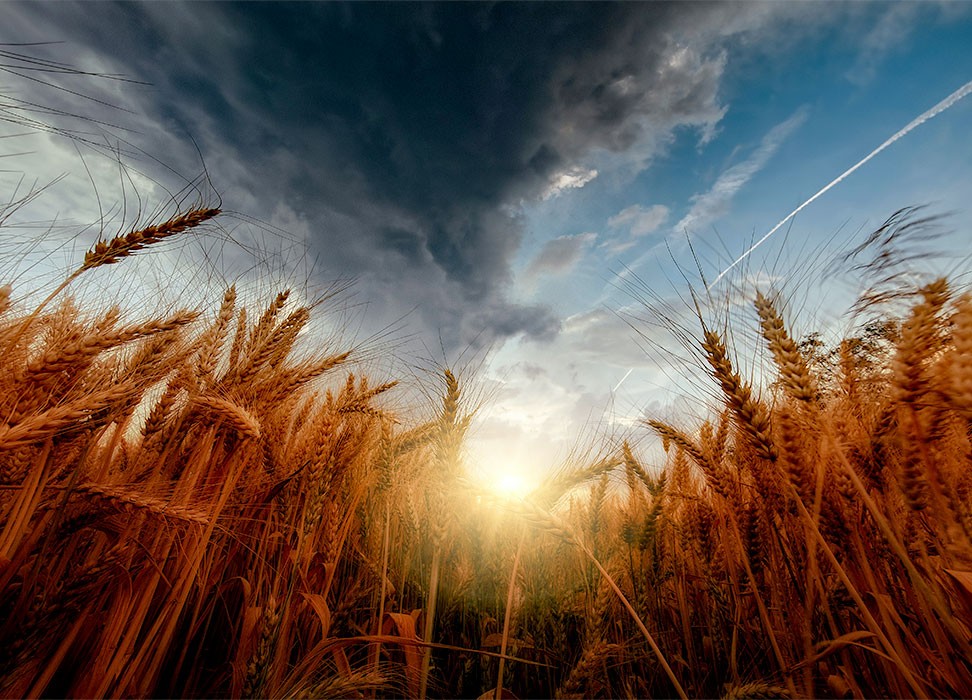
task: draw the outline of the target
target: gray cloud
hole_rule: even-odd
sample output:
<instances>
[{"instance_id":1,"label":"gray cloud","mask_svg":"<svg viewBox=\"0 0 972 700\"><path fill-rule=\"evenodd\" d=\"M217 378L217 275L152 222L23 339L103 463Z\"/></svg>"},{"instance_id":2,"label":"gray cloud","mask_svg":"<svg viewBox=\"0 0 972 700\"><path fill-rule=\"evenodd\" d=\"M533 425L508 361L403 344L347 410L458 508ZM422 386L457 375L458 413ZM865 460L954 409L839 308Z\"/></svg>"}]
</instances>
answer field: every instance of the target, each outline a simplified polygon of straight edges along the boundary
<instances>
[{"instance_id":1,"label":"gray cloud","mask_svg":"<svg viewBox=\"0 0 972 700\"><path fill-rule=\"evenodd\" d=\"M562 339L569 351L571 356L588 361L596 361L624 368L657 366L657 357L650 355L641 346L640 339L645 331L640 323L624 319L616 313L605 308L598 308L572 316L565 320Z\"/></svg>"},{"instance_id":2,"label":"gray cloud","mask_svg":"<svg viewBox=\"0 0 972 700\"><path fill-rule=\"evenodd\" d=\"M523 235L515 206L586 178L600 162L641 169L670 141L676 128L689 126L710 139L724 112L718 90L727 59L725 38L762 27L775 16L761 4L598 4L148 4L20 4L4 6L6 29L20 40L67 40L66 46L37 49L54 58L144 81L151 86L87 80L83 90L104 102L131 109L127 113L27 82L23 93L58 108L125 122L134 132L115 131L146 152L165 159L177 172L194 172L200 167L187 133L197 141L227 207L263 218L285 206L306 231L306 241L325 274L354 275L382 324L415 308L425 328L439 332L447 346L489 342L518 334L547 339L559 326L551 311L510 299L510 263ZM144 157L139 163L159 179L163 172ZM569 244L563 245L561 265L570 262ZM72 77L53 75L52 80L77 85Z\"/></svg>"},{"instance_id":3,"label":"gray cloud","mask_svg":"<svg viewBox=\"0 0 972 700\"><path fill-rule=\"evenodd\" d=\"M590 232L580 234L560 236L547 242L528 267L525 274L527 279L534 279L542 274L557 275L562 275L572 270L580 260L586 249L590 247L597 238L597 234Z\"/></svg>"}]
</instances>

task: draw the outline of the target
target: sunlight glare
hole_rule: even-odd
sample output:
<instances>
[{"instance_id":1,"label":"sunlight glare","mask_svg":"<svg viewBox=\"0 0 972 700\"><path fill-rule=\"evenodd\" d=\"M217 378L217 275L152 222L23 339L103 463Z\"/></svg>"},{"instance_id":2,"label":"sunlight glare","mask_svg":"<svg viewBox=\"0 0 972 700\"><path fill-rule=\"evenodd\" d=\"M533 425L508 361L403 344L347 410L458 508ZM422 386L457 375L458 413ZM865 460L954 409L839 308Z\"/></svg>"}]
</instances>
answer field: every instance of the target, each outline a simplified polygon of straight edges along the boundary
<instances>
[{"instance_id":1,"label":"sunlight glare","mask_svg":"<svg viewBox=\"0 0 972 700\"><path fill-rule=\"evenodd\" d=\"M523 475L512 470L506 469L502 470L497 470L492 479L490 484L493 491L504 498L510 499L514 498L518 499L522 499L527 497L534 487Z\"/></svg>"}]
</instances>

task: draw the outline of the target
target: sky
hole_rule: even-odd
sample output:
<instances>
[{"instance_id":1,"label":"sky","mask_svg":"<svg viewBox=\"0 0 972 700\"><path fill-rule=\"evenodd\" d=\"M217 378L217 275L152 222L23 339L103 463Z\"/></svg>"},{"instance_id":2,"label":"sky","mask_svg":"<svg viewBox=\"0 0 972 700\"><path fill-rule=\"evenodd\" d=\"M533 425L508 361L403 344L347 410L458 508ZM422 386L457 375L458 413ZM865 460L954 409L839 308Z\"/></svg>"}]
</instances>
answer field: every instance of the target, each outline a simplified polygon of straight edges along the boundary
<instances>
[{"instance_id":1,"label":"sky","mask_svg":"<svg viewBox=\"0 0 972 700\"><path fill-rule=\"evenodd\" d=\"M226 214L213 237L164 246L127 270L123 290L109 277L92 277L87 292L120 296L143 309L167 295L218 302L225 284L251 285L257 302L277 291L267 285L295 283L309 299L338 280L354 281L318 331L351 333L370 358L393 357L388 368L454 365L464 372L479 413L469 443L470 461L488 471L514 471L530 479L600 439L646 439L644 417L704 416L705 379L698 357L680 343L680 329L693 331L689 300L777 223L912 120L972 80L972 4L961 2L764 2L743 3L135 3L5 3L0 11L0 196L13 202L35 185L49 187L9 217L0 233L0 271L25 293L59 278L99 234L152 211L193 181L188 198L219 199ZM926 274L965 273L972 226L972 99L961 99L887 148L795 216L712 290L714 318L733 315L740 345L755 346L747 300L756 288L780 294L794 334L848 329L847 310L864 281L830 264L901 207L920 205L947 216ZM59 62L82 73L45 70L34 59ZM739 350L754 369L760 361Z\"/></svg>"}]
</instances>

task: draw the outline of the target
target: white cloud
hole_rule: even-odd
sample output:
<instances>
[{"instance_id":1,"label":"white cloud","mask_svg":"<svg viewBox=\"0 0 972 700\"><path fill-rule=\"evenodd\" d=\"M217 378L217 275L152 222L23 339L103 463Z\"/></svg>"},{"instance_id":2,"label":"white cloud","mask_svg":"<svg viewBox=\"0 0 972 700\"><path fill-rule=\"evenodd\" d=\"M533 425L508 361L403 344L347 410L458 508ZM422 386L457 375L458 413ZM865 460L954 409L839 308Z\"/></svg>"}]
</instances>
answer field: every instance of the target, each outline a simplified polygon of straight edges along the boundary
<instances>
[{"instance_id":1,"label":"white cloud","mask_svg":"<svg viewBox=\"0 0 972 700\"><path fill-rule=\"evenodd\" d=\"M627 227L631 235L638 237L645 236L654 232L664 224L669 215L669 208L663 205L658 204L650 207L639 205L629 206L608 220L608 225L613 228Z\"/></svg>"},{"instance_id":2,"label":"white cloud","mask_svg":"<svg viewBox=\"0 0 972 700\"><path fill-rule=\"evenodd\" d=\"M631 249L634 248L637 242L633 240L616 240L602 243L599 248L604 249L611 253L611 254L618 255Z\"/></svg>"},{"instance_id":3,"label":"white cloud","mask_svg":"<svg viewBox=\"0 0 972 700\"><path fill-rule=\"evenodd\" d=\"M798 128L803 124L807 117L807 110L802 108L769 131L749 158L725 170L707 192L695 194L691 199L692 205L689 211L674 227L676 233L687 231L697 231L708 226L729 212L732 201L736 195L759 171L763 169L785 140Z\"/></svg>"},{"instance_id":4,"label":"white cloud","mask_svg":"<svg viewBox=\"0 0 972 700\"><path fill-rule=\"evenodd\" d=\"M555 173L551 180L549 185L542 195L541 199L546 200L561 195L565 190L572 189L579 189L595 179L599 174L596 169L585 169L576 167L561 172Z\"/></svg>"}]
</instances>

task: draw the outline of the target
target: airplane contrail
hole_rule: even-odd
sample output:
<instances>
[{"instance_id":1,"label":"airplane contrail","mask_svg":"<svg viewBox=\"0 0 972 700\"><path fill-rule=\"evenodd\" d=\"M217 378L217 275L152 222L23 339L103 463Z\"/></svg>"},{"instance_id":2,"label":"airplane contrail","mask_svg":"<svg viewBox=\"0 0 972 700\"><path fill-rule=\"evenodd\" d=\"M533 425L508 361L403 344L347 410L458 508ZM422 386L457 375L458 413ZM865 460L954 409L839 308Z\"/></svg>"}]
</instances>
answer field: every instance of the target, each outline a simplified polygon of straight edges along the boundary
<instances>
[{"instance_id":1,"label":"airplane contrail","mask_svg":"<svg viewBox=\"0 0 972 700\"><path fill-rule=\"evenodd\" d=\"M718 275L707 287L707 292L711 290L723 277L737 265L748 257L751 253L798 213L888 147L922 124L948 109L963 98L972 93L972 81L969 81L940 102L916 118L885 141L861 160L840 175L795 209L778 223Z\"/></svg>"},{"instance_id":2,"label":"airplane contrail","mask_svg":"<svg viewBox=\"0 0 972 700\"><path fill-rule=\"evenodd\" d=\"M616 393L618 389L622 384L630 375L633 371L633 367L627 371L627 372L621 379L617 384L612 391L612 394Z\"/></svg>"}]
</instances>

